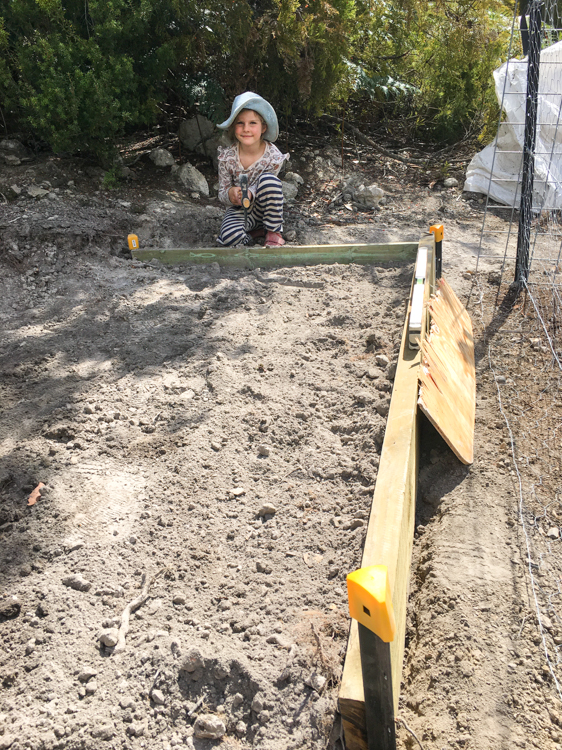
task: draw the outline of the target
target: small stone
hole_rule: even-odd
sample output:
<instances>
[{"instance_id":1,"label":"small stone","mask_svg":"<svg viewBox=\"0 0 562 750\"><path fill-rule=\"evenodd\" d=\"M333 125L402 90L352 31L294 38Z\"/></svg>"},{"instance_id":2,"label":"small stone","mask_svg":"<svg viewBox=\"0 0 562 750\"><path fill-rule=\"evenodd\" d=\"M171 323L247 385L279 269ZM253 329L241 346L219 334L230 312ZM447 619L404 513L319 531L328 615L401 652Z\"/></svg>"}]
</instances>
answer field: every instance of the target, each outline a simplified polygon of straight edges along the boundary
<instances>
[{"instance_id":1,"label":"small stone","mask_svg":"<svg viewBox=\"0 0 562 750\"><path fill-rule=\"evenodd\" d=\"M109 741L114 737L115 733L115 727L110 724L99 724L94 727L91 732L92 737L105 741Z\"/></svg>"},{"instance_id":2,"label":"small stone","mask_svg":"<svg viewBox=\"0 0 562 750\"><path fill-rule=\"evenodd\" d=\"M239 721L238 721L236 725L235 730L239 737L245 734L247 730L247 726L245 722L241 720Z\"/></svg>"},{"instance_id":3,"label":"small stone","mask_svg":"<svg viewBox=\"0 0 562 750\"><path fill-rule=\"evenodd\" d=\"M552 527L548 530L547 535L547 537L553 539L559 539L560 537L559 527Z\"/></svg>"},{"instance_id":4,"label":"small stone","mask_svg":"<svg viewBox=\"0 0 562 750\"><path fill-rule=\"evenodd\" d=\"M270 455L271 451L271 447L265 444L260 444L258 447L258 454L262 456L267 457Z\"/></svg>"},{"instance_id":5,"label":"small stone","mask_svg":"<svg viewBox=\"0 0 562 750\"><path fill-rule=\"evenodd\" d=\"M546 630L550 631L553 629L553 625L551 620L545 615L541 615L541 621L542 625Z\"/></svg>"},{"instance_id":6,"label":"small stone","mask_svg":"<svg viewBox=\"0 0 562 750\"><path fill-rule=\"evenodd\" d=\"M236 487L230 491L230 494L234 497L239 497L245 494L246 494L246 490L244 488L240 487Z\"/></svg>"},{"instance_id":7,"label":"small stone","mask_svg":"<svg viewBox=\"0 0 562 750\"><path fill-rule=\"evenodd\" d=\"M210 714L202 714L196 720L194 726L194 736L199 739L220 739L226 734L226 728L224 722L217 716Z\"/></svg>"},{"instance_id":8,"label":"small stone","mask_svg":"<svg viewBox=\"0 0 562 750\"><path fill-rule=\"evenodd\" d=\"M269 711L265 710L262 710L258 715L258 720L262 725L268 723L270 719L270 715Z\"/></svg>"},{"instance_id":9,"label":"small stone","mask_svg":"<svg viewBox=\"0 0 562 750\"><path fill-rule=\"evenodd\" d=\"M506 377L502 375L498 375L497 377L496 375L496 382L499 384L505 384L506 382Z\"/></svg>"},{"instance_id":10,"label":"small stone","mask_svg":"<svg viewBox=\"0 0 562 750\"><path fill-rule=\"evenodd\" d=\"M272 570L271 566L270 566L266 563L262 561L256 561L256 568L257 572L267 574L271 574Z\"/></svg>"},{"instance_id":11,"label":"small stone","mask_svg":"<svg viewBox=\"0 0 562 750\"><path fill-rule=\"evenodd\" d=\"M204 667L204 659L200 651L196 648L191 648L184 657L180 666L180 671L184 671L192 674L196 670Z\"/></svg>"},{"instance_id":12,"label":"small stone","mask_svg":"<svg viewBox=\"0 0 562 750\"><path fill-rule=\"evenodd\" d=\"M158 705L165 705L166 702L165 697L162 691L158 689L153 689L151 693L151 697L154 703Z\"/></svg>"},{"instance_id":13,"label":"small stone","mask_svg":"<svg viewBox=\"0 0 562 750\"><path fill-rule=\"evenodd\" d=\"M361 519L352 519L342 524L342 530L354 530L363 526L364 526L364 521Z\"/></svg>"},{"instance_id":14,"label":"small stone","mask_svg":"<svg viewBox=\"0 0 562 750\"><path fill-rule=\"evenodd\" d=\"M260 508L258 512L258 517L264 517L268 515L272 516L276 514L276 507L270 503L264 503Z\"/></svg>"},{"instance_id":15,"label":"small stone","mask_svg":"<svg viewBox=\"0 0 562 750\"><path fill-rule=\"evenodd\" d=\"M139 722L133 722L127 726L126 733L133 737L141 737L144 733L144 725Z\"/></svg>"},{"instance_id":16,"label":"small stone","mask_svg":"<svg viewBox=\"0 0 562 750\"><path fill-rule=\"evenodd\" d=\"M119 634L118 628L112 628L102 632L100 638L100 642L105 646L111 648L115 647L117 645Z\"/></svg>"},{"instance_id":17,"label":"small stone","mask_svg":"<svg viewBox=\"0 0 562 750\"><path fill-rule=\"evenodd\" d=\"M180 593L176 593L173 598L173 601L172 599L174 605L185 605L186 601L186 598L184 594Z\"/></svg>"},{"instance_id":18,"label":"small stone","mask_svg":"<svg viewBox=\"0 0 562 750\"><path fill-rule=\"evenodd\" d=\"M264 707L263 700L259 694L256 694L253 699L251 706L251 710L258 714L264 709Z\"/></svg>"},{"instance_id":19,"label":"small stone","mask_svg":"<svg viewBox=\"0 0 562 750\"><path fill-rule=\"evenodd\" d=\"M35 638L31 638L26 644L25 650L25 654L28 655L32 654L35 649L36 642Z\"/></svg>"},{"instance_id":20,"label":"small stone","mask_svg":"<svg viewBox=\"0 0 562 750\"><path fill-rule=\"evenodd\" d=\"M380 401L376 403L375 404L375 408L379 415L385 417L388 415L389 409L389 403L386 401Z\"/></svg>"},{"instance_id":21,"label":"small stone","mask_svg":"<svg viewBox=\"0 0 562 750\"><path fill-rule=\"evenodd\" d=\"M87 683L92 678L97 676L98 672L94 669L86 668L81 671L78 676L78 680L83 683Z\"/></svg>"},{"instance_id":22,"label":"small stone","mask_svg":"<svg viewBox=\"0 0 562 750\"><path fill-rule=\"evenodd\" d=\"M5 734L0 736L0 750L8 750L16 740L16 736L9 734ZM242 721L238 723L243 723Z\"/></svg>"},{"instance_id":23,"label":"small stone","mask_svg":"<svg viewBox=\"0 0 562 750\"><path fill-rule=\"evenodd\" d=\"M242 694L240 693L236 693L233 698L232 704L234 708L240 705L244 702L244 698Z\"/></svg>"},{"instance_id":24,"label":"small stone","mask_svg":"<svg viewBox=\"0 0 562 750\"><path fill-rule=\"evenodd\" d=\"M326 678L319 674L314 671L305 681L305 683L314 690L319 693L324 686L326 682Z\"/></svg>"},{"instance_id":25,"label":"small stone","mask_svg":"<svg viewBox=\"0 0 562 750\"><path fill-rule=\"evenodd\" d=\"M47 195L49 191L46 190L34 185L32 185L27 188L28 195L32 198L41 198Z\"/></svg>"},{"instance_id":26,"label":"small stone","mask_svg":"<svg viewBox=\"0 0 562 750\"><path fill-rule=\"evenodd\" d=\"M385 368L390 364L390 360L387 356L383 354L380 354L375 357L376 362L379 367Z\"/></svg>"},{"instance_id":27,"label":"small stone","mask_svg":"<svg viewBox=\"0 0 562 750\"><path fill-rule=\"evenodd\" d=\"M211 442L211 449L217 452L221 450L221 444L217 442Z\"/></svg>"},{"instance_id":28,"label":"small stone","mask_svg":"<svg viewBox=\"0 0 562 750\"><path fill-rule=\"evenodd\" d=\"M85 689L86 694L89 695L94 695L96 691L98 686L96 681L97 680L93 679L87 683Z\"/></svg>"},{"instance_id":29,"label":"small stone","mask_svg":"<svg viewBox=\"0 0 562 750\"><path fill-rule=\"evenodd\" d=\"M75 590L86 592L90 590L92 584L88 580L84 579L82 575L78 574L74 574L66 577L62 579L62 583L66 586Z\"/></svg>"},{"instance_id":30,"label":"small stone","mask_svg":"<svg viewBox=\"0 0 562 750\"><path fill-rule=\"evenodd\" d=\"M449 177L444 180L443 184L445 188L449 188L456 187L460 184L459 183L457 179L453 177Z\"/></svg>"}]
</instances>

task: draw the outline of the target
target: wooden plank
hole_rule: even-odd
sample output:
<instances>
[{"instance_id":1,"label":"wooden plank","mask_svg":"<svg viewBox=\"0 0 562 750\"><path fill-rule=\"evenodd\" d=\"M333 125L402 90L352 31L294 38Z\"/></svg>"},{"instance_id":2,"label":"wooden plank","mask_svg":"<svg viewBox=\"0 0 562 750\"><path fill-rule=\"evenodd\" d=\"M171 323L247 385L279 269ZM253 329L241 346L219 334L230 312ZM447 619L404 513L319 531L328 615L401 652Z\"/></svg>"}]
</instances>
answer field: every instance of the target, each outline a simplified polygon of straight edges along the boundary
<instances>
[{"instance_id":1,"label":"wooden plank","mask_svg":"<svg viewBox=\"0 0 562 750\"><path fill-rule=\"evenodd\" d=\"M400 243L329 245L295 246L284 246L280 248L268 248L257 246L250 248L228 248L224 247L212 248L140 248L131 252L134 259L146 261L155 260L168 264L184 263L193 264L209 264L215 262L222 266L245 268L263 268L277 266L286 266L343 263L369 264L376 262L412 261L417 251L418 243L408 242Z\"/></svg>"},{"instance_id":2,"label":"wooden plank","mask_svg":"<svg viewBox=\"0 0 562 750\"><path fill-rule=\"evenodd\" d=\"M439 279L436 295L428 302L432 322L430 332L422 343L422 366L420 370L420 389L419 404L421 409L461 461L467 465L473 462L474 425L475 421L475 376L474 343L471 321L462 304L444 279Z\"/></svg>"},{"instance_id":3,"label":"wooden plank","mask_svg":"<svg viewBox=\"0 0 562 750\"><path fill-rule=\"evenodd\" d=\"M404 650L408 588L415 515L418 455L418 432L417 415L418 377L422 351L409 349L408 332L411 302L405 320L393 391L361 566L386 565L388 569L397 629L396 636L390 647L394 709L397 714ZM347 750L368 750L366 730L363 684L357 622L352 622L339 697L339 705L345 736ZM434 279L434 237L421 240L428 248L429 263L424 296L428 299L430 286Z\"/></svg>"}]
</instances>

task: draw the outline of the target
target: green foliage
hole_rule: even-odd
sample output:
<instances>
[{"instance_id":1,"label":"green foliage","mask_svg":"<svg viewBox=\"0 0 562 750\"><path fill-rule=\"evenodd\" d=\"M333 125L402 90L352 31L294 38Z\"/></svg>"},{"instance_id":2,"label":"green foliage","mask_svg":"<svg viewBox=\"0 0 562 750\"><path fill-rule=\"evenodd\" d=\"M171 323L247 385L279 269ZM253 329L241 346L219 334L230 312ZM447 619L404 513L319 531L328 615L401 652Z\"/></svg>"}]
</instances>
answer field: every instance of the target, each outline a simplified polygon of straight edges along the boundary
<instances>
[{"instance_id":1,"label":"green foliage","mask_svg":"<svg viewBox=\"0 0 562 750\"><path fill-rule=\"evenodd\" d=\"M102 182L102 188L108 190L118 189L120 183L119 172L118 166L114 165L111 169L107 170L104 174Z\"/></svg>"},{"instance_id":2,"label":"green foliage","mask_svg":"<svg viewBox=\"0 0 562 750\"><path fill-rule=\"evenodd\" d=\"M160 121L169 105L200 113L217 123L226 117L233 97L245 90L255 90L268 98L281 115L315 114L347 104L356 107L368 122L392 116L435 138L454 139L496 111L491 72L506 55L512 9L495 0L317 0L65 0L9 0L0 10L0 103L2 116L11 128L25 129L58 151L86 151L107 159L117 139L128 130Z\"/></svg>"}]
</instances>

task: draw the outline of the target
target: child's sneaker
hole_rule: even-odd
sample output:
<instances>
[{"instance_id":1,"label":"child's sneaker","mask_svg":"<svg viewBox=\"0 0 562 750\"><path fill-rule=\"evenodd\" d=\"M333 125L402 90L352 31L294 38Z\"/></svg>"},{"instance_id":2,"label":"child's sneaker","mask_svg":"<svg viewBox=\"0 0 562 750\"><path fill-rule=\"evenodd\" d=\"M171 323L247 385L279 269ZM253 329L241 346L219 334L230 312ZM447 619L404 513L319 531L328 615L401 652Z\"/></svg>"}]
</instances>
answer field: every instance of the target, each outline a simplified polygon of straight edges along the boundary
<instances>
[{"instance_id":1,"label":"child's sneaker","mask_svg":"<svg viewBox=\"0 0 562 750\"><path fill-rule=\"evenodd\" d=\"M285 240L283 238L280 233L268 231L266 235L265 246L268 247L273 247L282 246L285 244Z\"/></svg>"}]
</instances>

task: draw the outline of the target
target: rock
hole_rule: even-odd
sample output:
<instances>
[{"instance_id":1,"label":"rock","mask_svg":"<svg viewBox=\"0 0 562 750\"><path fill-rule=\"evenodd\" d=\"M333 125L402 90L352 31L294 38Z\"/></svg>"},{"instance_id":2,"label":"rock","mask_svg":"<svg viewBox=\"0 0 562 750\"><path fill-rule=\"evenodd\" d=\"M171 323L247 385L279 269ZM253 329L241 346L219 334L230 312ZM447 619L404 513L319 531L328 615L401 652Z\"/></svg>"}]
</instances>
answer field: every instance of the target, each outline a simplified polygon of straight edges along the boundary
<instances>
[{"instance_id":1,"label":"rock","mask_svg":"<svg viewBox=\"0 0 562 750\"><path fill-rule=\"evenodd\" d=\"M456 187L460 184L459 183L457 179L453 177L449 177L444 180L443 184L445 188L449 188Z\"/></svg>"},{"instance_id":2,"label":"rock","mask_svg":"<svg viewBox=\"0 0 562 750\"><path fill-rule=\"evenodd\" d=\"M268 503L264 503L258 511L258 516L263 517L269 515L275 515L277 509L272 504Z\"/></svg>"},{"instance_id":3,"label":"rock","mask_svg":"<svg viewBox=\"0 0 562 750\"><path fill-rule=\"evenodd\" d=\"M98 673L96 669L86 668L81 671L78 676L78 680L83 683L87 683L91 678L96 677Z\"/></svg>"},{"instance_id":4,"label":"rock","mask_svg":"<svg viewBox=\"0 0 562 750\"><path fill-rule=\"evenodd\" d=\"M173 601L172 599L174 605L185 605L186 601L186 598L184 594L180 593L176 593L173 597Z\"/></svg>"},{"instance_id":5,"label":"rock","mask_svg":"<svg viewBox=\"0 0 562 750\"><path fill-rule=\"evenodd\" d=\"M94 695L97 690L98 686L97 682L94 678L91 681L87 683L85 689L86 695Z\"/></svg>"},{"instance_id":6,"label":"rock","mask_svg":"<svg viewBox=\"0 0 562 750\"><path fill-rule=\"evenodd\" d=\"M158 689L153 689L151 693L151 697L154 703L158 705L165 705L166 701L165 697L162 691Z\"/></svg>"},{"instance_id":7,"label":"rock","mask_svg":"<svg viewBox=\"0 0 562 750\"><path fill-rule=\"evenodd\" d=\"M39 187L35 185L32 185L27 188L27 194L32 198L41 198L47 196L49 191Z\"/></svg>"},{"instance_id":8,"label":"rock","mask_svg":"<svg viewBox=\"0 0 562 750\"><path fill-rule=\"evenodd\" d=\"M149 157L154 164L158 167L166 167L171 166L175 164L175 160L173 156L169 150L161 148L157 148L150 151Z\"/></svg>"},{"instance_id":9,"label":"rock","mask_svg":"<svg viewBox=\"0 0 562 750\"><path fill-rule=\"evenodd\" d=\"M17 157L19 160L29 158L29 153L26 147L19 141L15 139L3 138L5 139L0 140L0 154Z\"/></svg>"},{"instance_id":10,"label":"rock","mask_svg":"<svg viewBox=\"0 0 562 750\"><path fill-rule=\"evenodd\" d=\"M268 564L261 561L256 561L256 568L257 572L267 574L271 574L272 570L271 566L268 565Z\"/></svg>"},{"instance_id":11,"label":"rock","mask_svg":"<svg viewBox=\"0 0 562 750\"><path fill-rule=\"evenodd\" d=\"M19 615L21 610L21 605L14 596L6 601L0 602L0 623L6 620L13 619Z\"/></svg>"},{"instance_id":12,"label":"rock","mask_svg":"<svg viewBox=\"0 0 562 750\"><path fill-rule=\"evenodd\" d=\"M215 125L209 120L201 115L199 115L189 120L185 120L181 121L179 129L179 137L182 144L190 151L197 151L209 155L204 149L206 142L212 139L216 136Z\"/></svg>"},{"instance_id":13,"label":"rock","mask_svg":"<svg viewBox=\"0 0 562 750\"><path fill-rule=\"evenodd\" d=\"M240 487L233 488L235 489L230 490L230 494L234 497L239 497L245 494L246 494L246 490L244 488Z\"/></svg>"},{"instance_id":14,"label":"rock","mask_svg":"<svg viewBox=\"0 0 562 750\"><path fill-rule=\"evenodd\" d=\"M505 384L506 382L506 377L502 375L498 375L497 377L496 375L496 382L499 384Z\"/></svg>"},{"instance_id":15,"label":"rock","mask_svg":"<svg viewBox=\"0 0 562 750\"><path fill-rule=\"evenodd\" d=\"M8 734L0 735L0 750L9 750L9 749L15 741L16 739L15 735Z\"/></svg>"},{"instance_id":16,"label":"rock","mask_svg":"<svg viewBox=\"0 0 562 750\"><path fill-rule=\"evenodd\" d=\"M191 648L187 653L183 659L180 666L180 671L191 673L198 669L202 668L204 665L204 658L200 651L196 648Z\"/></svg>"},{"instance_id":17,"label":"rock","mask_svg":"<svg viewBox=\"0 0 562 750\"><path fill-rule=\"evenodd\" d=\"M271 451L271 447L265 444L260 444L258 447L258 454L262 456L267 457L270 455Z\"/></svg>"},{"instance_id":18,"label":"rock","mask_svg":"<svg viewBox=\"0 0 562 750\"><path fill-rule=\"evenodd\" d=\"M293 182L281 181L282 188L284 200L288 202L292 202L296 199L298 192L298 186Z\"/></svg>"},{"instance_id":19,"label":"rock","mask_svg":"<svg viewBox=\"0 0 562 750\"><path fill-rule=\"evenodd\" d=\"M2 154L0 155L6 165L11 166L19 166L21 163L21 161L17 156L9 154Z\"/></svg>"},{"instance_id":20,"label":"rock","mask_svg":"<svg viewBox=\"0 0 562 750\"><path fill-rule=\"evenodd\" d=\"M221 450L221 444L217 442L214 441L210 444L213 451L218 452Z\"/></svg>"},{"instance_id":21,"label":"rock","mask_svg":"<svg viewBox=\"0 0 562 750\"><path fill-rule=\"evenodd\" d=\"M314 671L305 681L305 683L314 690L319 693L324 686L326 682L326 678L319 674Z\"/></svg>"},{"instance_id":22,"label":"rock","mask_svg":"<svg viewBox=\"0 0 562 750\"><path fill-rule=\"evenodd\" d=\"M546 630L550 631L553 629L553 625L551 620L547 616L543 615L541 617L541 622L543 626Z\"/></svg>"},{"instance_id":23,"label":"rock","mask_svg":"<svg viewBox=\"0 0 562 750\"><path fill-rule=\"evenodd\" d=\"M251 706L251 710L258 714L264 709L264 705L262 697L258 693L253 698Z\"/></svg>"},{"instance_id":24,"label":"rock","mask_svg":"<svg viewBox=\"0 0 562 750\"><path fill-rule=\"evenodd\" d=\"M262 710L258 715L258 720L262 725L268 723L270 719L270 712L267 710Z\"/></svg>"},{"instance_id":25,"label":"rock","mask_svg":"<svg viewBox=\"0 0 562 750\"><path fill-rule=\"evenodd\" d=\"M220 739L226 734L226 728L224 722L217 716L210 714L201 714L196 720L194 726L194 736L199 739Z\"/></svg>"},{"instance_id":26,"label":"rock","mask_svg":"<svg viewBox=\"0 0 562 750\"><path fill-rule=\"evenodd\" d=\"M375 184L367 186L361 185L354 191L353 196L355 202L367 208L373 208L377 206L384 195L384 191Z\"/></svg>"},{"instance_id":27,"label":"rock","mask_svg":"<svg viewBox=\"0 0 562 750\"><path fill-rule=\"evenodd\" d=\"M300 185L304 184L304 179L298 174L294 172L287 172L284 176L284 180L288 182Z\"/></svg>"},{"instance_id":28,"label":"rock","mask_svg":"<svg viewBox=\"0 0 562 750\"><path fill-rule=\"evenodd\" d=\"M89 591L92 585L88 580L84 579L81 574L74 574L66 577L62 579L63 585L78 591L82 591L86 592Z\"/></svg>"},{"instance_id":29,"label":"rock","mask_svg":"<svg viewBox=\"0 0 562 750\"><path fill-rule=\"evenodd\" d=\"M364 521L361 519L352 519L342 524L342 530L354 530L363 526L364 526Z\"/></svg>"},{"instance_id":30,"label":"rock","mask_svg":"<svg viewBox=\"0 0 562 750\"><path fill-rule=\"evenodd\" d=\"M139 737L143 735L145 730L144 725L139 722L133 722L127 726L126 733L132 737Z\"/></svg>"},{"instance_id":31,"label":"rock","mask_svg":"<svg viewBox=\"0 0 562 750\"><path fill-rule=\"evenodd\" d=\"M202 173L189 163L182 165L177 173L179 179L186 188L191 191L196 191L203 194L208 198L210 193L208 184Z\"/></svg>"},{"instance_id":32,"label":"rock","mask_svg":"<svg viewBox=\"0 0 562 750\"><path fill-rule=\"evenodd\" d=\"M241 736L245 734L247 730L247 726L245 722L241 720L236 723L235 730L238 735Z\"/></svg>"},{"instance_id":33,"label":"rock","mask_svg":"<svg viewBox=\"0 0 562 750\"><path fill-rule=\"evenodd\" d=\"M375 404L375 408L378 413L382 416L384 417L388 415L389 409L389 403L385 401L380 401L376 403Z\"/></svg>"},{"instance_id":34,"label":"rock","mask_svg":"<svg viewBox=\"0 0 562 750\"><path fill-rule=\"evenodd\" d=\"M242 694L240 693L236 693L233 698L232 705L234 708L240 705L244 702L244 698Z\"/></svg>"},{"instance_id":35,"label":"rock","mask_svg":"<svg viewBox=\"0 0 562 750\"><path fill-rule=\"evenodd\" d=\"M116 646L118 641L119 632L117 628L113 628L103 631L100 637L100 641L103 645L107 647L112 648Z\"/></svg>"},{"instance_id":36,"label":"rock","mask_svg":"<svg viewBox=\"0 0 562 750\"><path fill-rule=\"evenodd\" d=\"M115 727L111 724L99 724L94 727L91 731L91 736L95 738L100 739L103 741L107 741L113 738L115 734Z\"/></svg>"},{"instance_id":37,"label":"rock","mask_svg":"<svg viewBox=\"0 0 562 750\"><path fill-rule=\"evenodd\" d=\"M385 368L390 364L390 360L387 356L382 354L378 354L375 358L378 366L384 369Z\"/></svg>"},{"instance_id":38,"label":"rock","mask_svg":"<svg viewBox=\"0 0 562 750\"><path fill-rule=\"evenodd\" d=\"M552 527L548 530L547 535L547 537L553 539L559 539L560 537L560 533L558 528L556 527Z\"/></svg>"}]
</instances>

